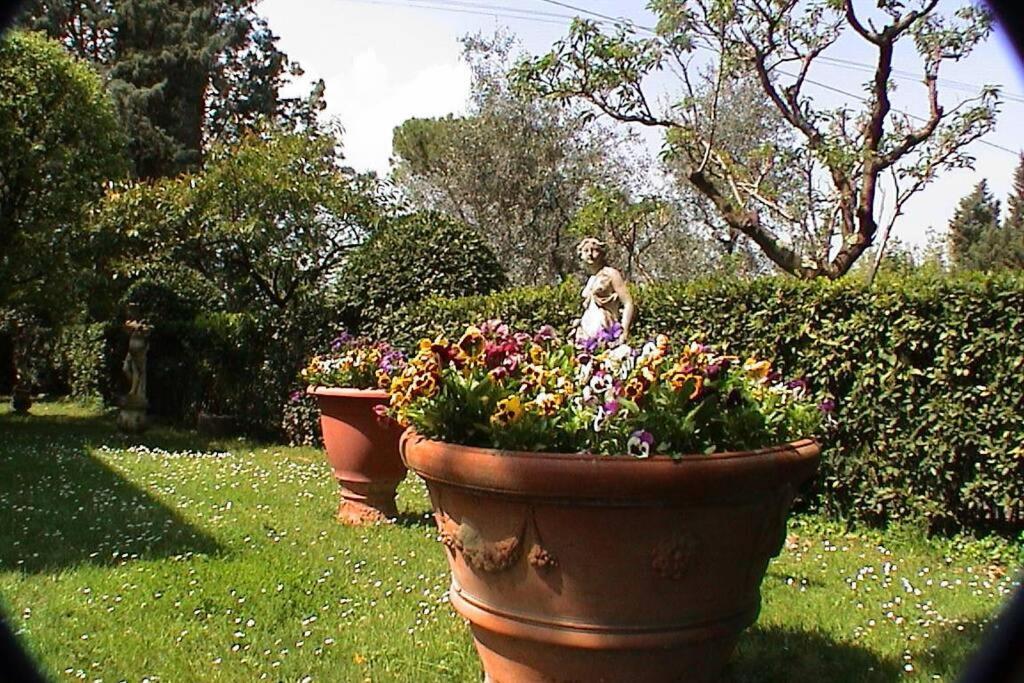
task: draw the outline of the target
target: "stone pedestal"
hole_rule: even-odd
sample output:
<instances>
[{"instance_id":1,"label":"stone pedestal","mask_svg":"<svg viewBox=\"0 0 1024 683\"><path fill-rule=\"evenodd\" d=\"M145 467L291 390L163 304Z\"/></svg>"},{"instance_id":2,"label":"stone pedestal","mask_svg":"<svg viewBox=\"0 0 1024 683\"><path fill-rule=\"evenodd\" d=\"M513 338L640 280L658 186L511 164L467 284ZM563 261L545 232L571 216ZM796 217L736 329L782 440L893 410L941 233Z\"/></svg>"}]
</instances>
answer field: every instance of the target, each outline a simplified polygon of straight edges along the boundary
<instances>
[{"instance_id":1,"label":"stone pedestal","mask_svg":"<svg viewBox=\"0 0 1024 683\"><path fill-rule=\"evenodd\" d=\"M27 414L32 404L31 395L30 390L17 386L12 390L11 406L13 411L18 414Z\"/></svg>"},{"instance_id":2,"label":"stone pedestal","mask_svg":"<svg viewBox=\"0 0 1024 683\"><path fill-rule=\"evenodd\" d=\"M139 433L145 430L148 425L146 415L148 402L144 400L139 400L132 396L128 396L123 403L117 418L117 426L122 431L130 433Z\"/></svg>"}]
</instances>

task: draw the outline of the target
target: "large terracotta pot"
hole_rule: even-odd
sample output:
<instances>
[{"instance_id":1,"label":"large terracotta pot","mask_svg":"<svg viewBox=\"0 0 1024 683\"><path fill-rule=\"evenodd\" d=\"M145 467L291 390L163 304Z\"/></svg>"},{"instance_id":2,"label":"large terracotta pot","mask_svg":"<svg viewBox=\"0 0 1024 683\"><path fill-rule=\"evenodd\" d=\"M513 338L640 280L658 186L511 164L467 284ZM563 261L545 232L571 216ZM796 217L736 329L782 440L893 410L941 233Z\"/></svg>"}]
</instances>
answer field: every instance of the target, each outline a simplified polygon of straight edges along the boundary
<instances>
[{"instance_id":1,"label":"large terracotta pot","mask_svg":"<svg viewBox=\"0 0 1024 683\"><path fill-rule=\"evenodd\" d=\"M623 457L497 451L432 441L409 431L403 438L404 462L426 481L452 573L451 603L469 621L488 682L527 683L539 681L631 682L715 680L723 670L742 631L756 620L760 604L760 585L770 558L778 554L784 542L786 517L798 487L816 473L820 450L812 439L758 451L692 456L676 461L662 455L645 460Z\"/></svg>"},{"instance_id":2,"label":"large terracotta pot","mask_svg":"<svg viewBox=\"0 0 1024 683\"><path fill-rule=\"evenodd\" d=\"M341 499L337 512L338 521L345 524L356 525L378 522L397 516L395 497L398 484L404 479L406 472L399 451L399 439L403 430L395 423L384 424L374 412L374 407L389 402L386 391L342 388L311 387L306 391L318 399L321 412L321 427L328 461L341 488Z\"/></svg>"}]
</instances>

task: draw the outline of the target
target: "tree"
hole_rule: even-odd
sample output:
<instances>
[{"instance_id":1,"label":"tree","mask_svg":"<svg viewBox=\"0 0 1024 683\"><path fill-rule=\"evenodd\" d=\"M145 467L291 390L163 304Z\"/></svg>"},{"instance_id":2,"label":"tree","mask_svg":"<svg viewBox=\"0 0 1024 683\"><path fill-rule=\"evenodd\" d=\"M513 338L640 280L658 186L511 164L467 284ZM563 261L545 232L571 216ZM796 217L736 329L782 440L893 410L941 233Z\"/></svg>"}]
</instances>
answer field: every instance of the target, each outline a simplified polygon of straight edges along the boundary
<instances>
[{"instance_id":1,"label":"tree","mask_svg":"<svg viewBox=\"0 0 1024 683\"><path fill-rule=\"evenodd\" d=\"M1013 189L1007 201L1008 213L1002 224L998 222L999 204L987 190L987 185L983 180L972 194L964 198L950 226L950 250L955 266L978 270L1024 269L1024 157L1014 173Z\"/></svg>"},{"instance_id":2,"label":"tree","mask_svg":"<svg viewBox=\"0 0 1024 683\"><path fill-rule=\"evenodd\" d=\"M469 116L432 119L410 119L397 128L394 135L395 179L416 206L441 211L473 227L490 244L516 284L558 282L577 270L573 240L567 229L589 185L611 181L616 174L608 157L608 131L560 104L518 97L510 89L506 75L514 46L512 38L498 36L493 39L466 38L464 54L473 72L472 93Z\"/></svg>"},{"instance_id":3,"label":"tree","mask_svg":"<svg viewBox=\"0 0 1024 683\"><path fill-rule=\"evenodd\" d=\"M664 279L691 279L712 270L719 265L713 258L714 249L706 238L690 229L684 207L668 198L650 194L636 197L621 187L596 186L586 189L585 201L572 220L571 231L576 237L593 236L603 239L609 246L611 260L620 267L628 281L649 282Z\"/></svg>"},{"instance_id":4,"label":"tree","mask_svg":"<svg viewBox=\"0 0 1024 683\"><path fill-rule=\"evenodd\" d=\"M91 61L107 76L124 127L130 134L129 150L137 176L144 178L171 176L198 166L208 141L222 135L234 140L265 116L298 128L314 124L322 107L323 82L317 83L308 98L282 98L279 93L287 74L301 74L301 69L276 48L276 38L254 10L255 0L30 0L21 21L27 27L46 32L78 56Z\"/></svg>"},{"instance_id":5,"label":"tree","mask_svg":"<svg viewBox=\"0 0 1024 683\"><path fill-rule=\"evenodd\" d=\"M950 17L936 13L937 0L880 0L869 15L858 14L851 0L830 0L824 3L707 0L653 0L651 6L660 19L651 37L640 39L631 26L606 35L592 22L576 20L567 39L557 43L549 54L525 62L517 68L516 81L521 90L554 97L583 100L615 119L665 129L678 140L686 179L712 203L727 225L748 236L780 269L800 277L840 277L872 244L880 231L887 232L909 199L945 169L969 166L974 162L964 148L993 128L998 94L992 87L949 108L939 102L938 73L944 61L962 59L991 32L992 18L982 6L967 5ZM769 140L757 154L741 162L733 158L719 140L719 107L706 108L701 93L710 89L713 105L728 84L749 75L755 76L764 94L792 132L792 145ZM862 106L821 107L805 92L811 68L833 45L851 33L875 52L873 71ZM895 50L910 39L921 60L929 114L919 123L893 109L890 98ZM645 78L657 70L678 72L684 96L662 112L654 108ZM769 181L771 168L796 168L807 181L803 199L796 204L777 194ZM887 178L892 186L890 224L882 224L879 192ZM703 69L698 53L712 56L713 69ZM806 245L793 236L813 237Z\"/></svg>"},{"instance_id":6,"label":"tree","mask_svg":"<svg viewBox=\"0 0 1024 683\"><path fill-rule=\"evenodd\" d=\"M1021 155L1020 161L1014 173L1012 190L1007 202L1008 211L1004 225L1004 229L1009 229L1019 231L1024 231L1024 155Z\"/></svg>"},{"instance_id":7,"label":"tree","mask_svg":"<svg viewBox=\"0 0 1024 683\"><path fill-rule=\"evenodd\" d=\"M756 78L749 76L722 82L719 86L713 72L707 72L695 89L698 105L707 117L716 116L716 139L724 157L741 166L759 164L769 145L785 151L792 144L792 135L786 123L764 93ZM719 247L721 263L717 265L733 275L754 275L771 271L771 262L762 255L750 238L725 221L712 202L686 179L688 159L686 148L689 143L679 130L666 131L663 163L676 185L682 210L692 222L706 227ZM799 207L804 193L807 169L785 164L770 164L765 167L762 183L782 203ZM806 247L808 240L805 234L794 234L793 239Z\"/></svg>"},{"instance_id":8,"label":"tree","mask_svg":"<svg viewBox=\"0 0 1024 683\"><path fill-rule=\"evenodd\" d=\"M434 212L420 212L391 218L348 258L330 303L342 313L343 322L350 331L386 339L394 331L387 328L386 319L402 308L432 296L449 299L490 293L507 285L505 274L494 254L475 230L445 215Z\"/></svg>"},{"instance_id":9,"label":"tree","mask_svg":"<svg viewBox=\"0 0 1024 683\"><path fill-rule=\"evenodd\" d=\"M218 144L211 149L203 171L153 182L129 183L110 192L96 214L96 232L113 243L107 250L125 255L111 267L131 280L156 263L189 268L221 292L223 306L230 311L247 311L287 318L305 307L322 305L321 296L339 273L349 251L367 238L383 220L383 211L375 199L373 180L343 172L335 139L327 135L266 130L246 134L236 145Z\"/></svg>"},{"instance_id":10,"label":"tree","mask_svg":"<svg viewBox=\"0 0 1024 683\"><path fill-rule=\"evenodd\" d=\"M88 238L82 226L86 204L101 195L104 182L122 176L127 171L123 139L114 109L98 75L86 64L69 56L60 45L39 35L15 32L0 39L0 307L23 308L28 306L59 316L70 311L78 298L78 272L92 265L83 247Z\"/></svg>"},{"instance_id":11,"label":"tree","mask_svg":"<svg viewBox=\"0 0 1024 683\"><path fill-rule=\"evenodd\" d=\"M985 269L987 256L984 252L990 240L990 233L999 229L999 203L989 191L987 181L983 179L977 184L972 192L961 200L948 227L949 251L953 266L962 269Z\"/></svg>"}]
</instances>

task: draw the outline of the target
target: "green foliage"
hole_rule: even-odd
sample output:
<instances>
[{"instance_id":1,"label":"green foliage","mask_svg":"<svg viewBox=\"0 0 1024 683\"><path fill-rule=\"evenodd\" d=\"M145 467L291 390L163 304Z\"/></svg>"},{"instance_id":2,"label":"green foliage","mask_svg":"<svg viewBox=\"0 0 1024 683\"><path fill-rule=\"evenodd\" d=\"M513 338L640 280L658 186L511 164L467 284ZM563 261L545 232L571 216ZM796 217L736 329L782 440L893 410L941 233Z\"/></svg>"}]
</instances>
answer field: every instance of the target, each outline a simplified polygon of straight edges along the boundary
<instances>
[{"instance_id":1,"label":"green foliage","mask_svg":"<svg viewBox=\"0 0 1024 683\"><path fill-rule=\"evenodd\" d=\"M109 85L123 125L130 137L129 148L136 175L145 178L170 176L195 167L201 160L204 148L212 138L235 140L265 117L291 129L315 126L317 113L323 109L323 81L315 83L308 97L283 97L280 92L290 75L301 75L301 68L277 48L277 40L264 19L256 14L254 0L111 0L107 2L52 2L48 0L28 0L19 23L61 42L69 52L91 63L109 76Z\"/></svg>"},{"instance_id":2,"label":"green foliage","mask_svg":"<svg viewBox=\"0 0 1024 683\"><path fill-rule=\"evenodd\" d=\"M282 409L281 430L290 446L308 446L322 449L323 444L320 423L320 411L319 404L316 398L308 395L301 389L296 389L290 396L287 402Z\"/></svg>"},{"instance_id":3,"label":"green foliage","mask_svg":"<svg viewBox=\"0 0 1024 683\"><path fill-rule=\"evenodd\" d=\"M949 251L954 266L963 269L984 269L990 255L984 247L987 235L993 231L999 229L999 203L989 191L987 181L983 179L977 184L972 192L961 200L949 225Z\"/></svg>"},{"instance_id":4,"label":"green foliage","mask_svg":"<svg viewBox=\"0 0 1024 683\"><path fill-rule=\"evenodd\" d=\"M836 397L838 426L827 442L816 492L820 505L831 513L874 523L903 519L922 519L933 529L1020 529L1024 524L1024 416L1019 377L1024 368L1024 277L1007 274L985 276L880 278L871 290L855 280L809 283L779 278L652 285L636 290L639 315L634 331L639 340L660 331L698 339L729 340L723 351L775 359L775 366L787 376L808 376L813 392ZM472 322L496 316L528 330L548 321L563 332L577 315L578 299L571 287L516 289L491 296L456 300L433 298L392 315L386 324L397 332L392 341L408 346L417 337L460 329Z\"/></svg>"},{"instance_id":5,"label":"green foliage","mask_svg":"<svg viewBox=\"0 0 1024 683\"><path fill-rule=\"evenodd\" d=\"M419 340L464 329L466 325L482 320L499 319L517 329L538 329L547 323L564 332L579 316L580 294L581 284L571 280L560 286L547 286L518 288L501 291L489 296L481 295L456 298L432 296L412 306L399 309L383 319L379 326L382 331L388 330L387 338L396 346L412 349Z\"/></svg>"},{"instance_id":6,"label":"green foliage","mask_svg":"<svg viewBox=\"0 0 1024 683\"><path fill-rule=\"evenodd\" d=\"M83 206L101 194L103 182L121 175L125 170L122 139L112 105L97 74L85 64L71 58L59 44L34 34L15 32L0 38L0 305L33 306L64 315L80 297L78 272L87 270L91 264L82 229Z\"/></svg>"},{"instance_id":7,"label":"green foliage","mask_svg":"<svg viewBox=\"0 0 1024 683\"><path fill-rule=\"evenodd\" d=\"M439 213L423 212L394 219L353 252L335 289L345 320L352 329L371 337L388 338L393 333L382 321L402 307L419 301L431 295L450 298L493 292L506 284L505 274L494 254L474 230Z\"/></svg>"},{"instance_id":8,"label":"green foliage","mask_svg":"<svg viewBox=\"0 0 1024 683\"><path fill-rule=\"evenodd\" d=\"M131 183L111 191L95 214L95 230L124 255L115 268L131 278L155 262L166 268L185 268L220 291L228 310L278 311L287 315L320 297L324 283L334 278L349 250L374 230L382 218L372 180L342 172L335 138L327 135L286 133L276 129L265 129L231 145L219 145L210 150L204 171L151 183Z\"/></svg>"},{"instance_id":9,"label":"green foliage","mask_svg":"<svg viewBox=\"0 0 1024 683\"><path fill-rule=\"evenodd\" d=\"M111 344L111 337L117 332L111 326L101 323L67 325L58 332L52 352L52 363L67 384L69 396L79 400L100 401L111 398L112 370L111 363L112 359L108 351Z\"/></svg>"},{"instance_id":10,"label":"green foliage","mask_svg":"<svg viewBox=\"0 0 1024 683\"><path fill-rule=\"evenodd\" d=\"M620 267L627 280L637 282L691 279L702 273L707 273L715 266L721 267L724 263L714 258L712 245L684 226L690 222L690 217L678 203L655 195L634 196L624 189L612 186L591 186L584 193L585 200L570 223L569 232L576 239L588 236L600 238L608 245L610 261Z\"/></svg>"}]
</instances>

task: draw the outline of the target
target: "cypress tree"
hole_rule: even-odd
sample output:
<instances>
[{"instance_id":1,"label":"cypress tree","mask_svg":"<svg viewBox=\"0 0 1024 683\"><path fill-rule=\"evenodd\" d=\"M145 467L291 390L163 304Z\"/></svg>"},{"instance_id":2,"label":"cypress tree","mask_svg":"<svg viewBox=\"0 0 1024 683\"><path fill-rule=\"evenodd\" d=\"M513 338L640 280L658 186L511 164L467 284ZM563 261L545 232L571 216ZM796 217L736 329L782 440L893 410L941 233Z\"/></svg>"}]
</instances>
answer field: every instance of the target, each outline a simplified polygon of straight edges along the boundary
<instances>
[{"instance_id":1,"label":"cypress tree","mask_svg":"<svg viewBox=\"0 0 1024 683\"><path fill-rule=\"evenodd\" d=\"M980 252L990 236L991 231L999 229L999 203L989 191L987 181L983 179L977 184L972 192L961 200L948 227L950 257L954 267L965 269L985 269L984 255Z\"/></svg>"}]
</instances>

